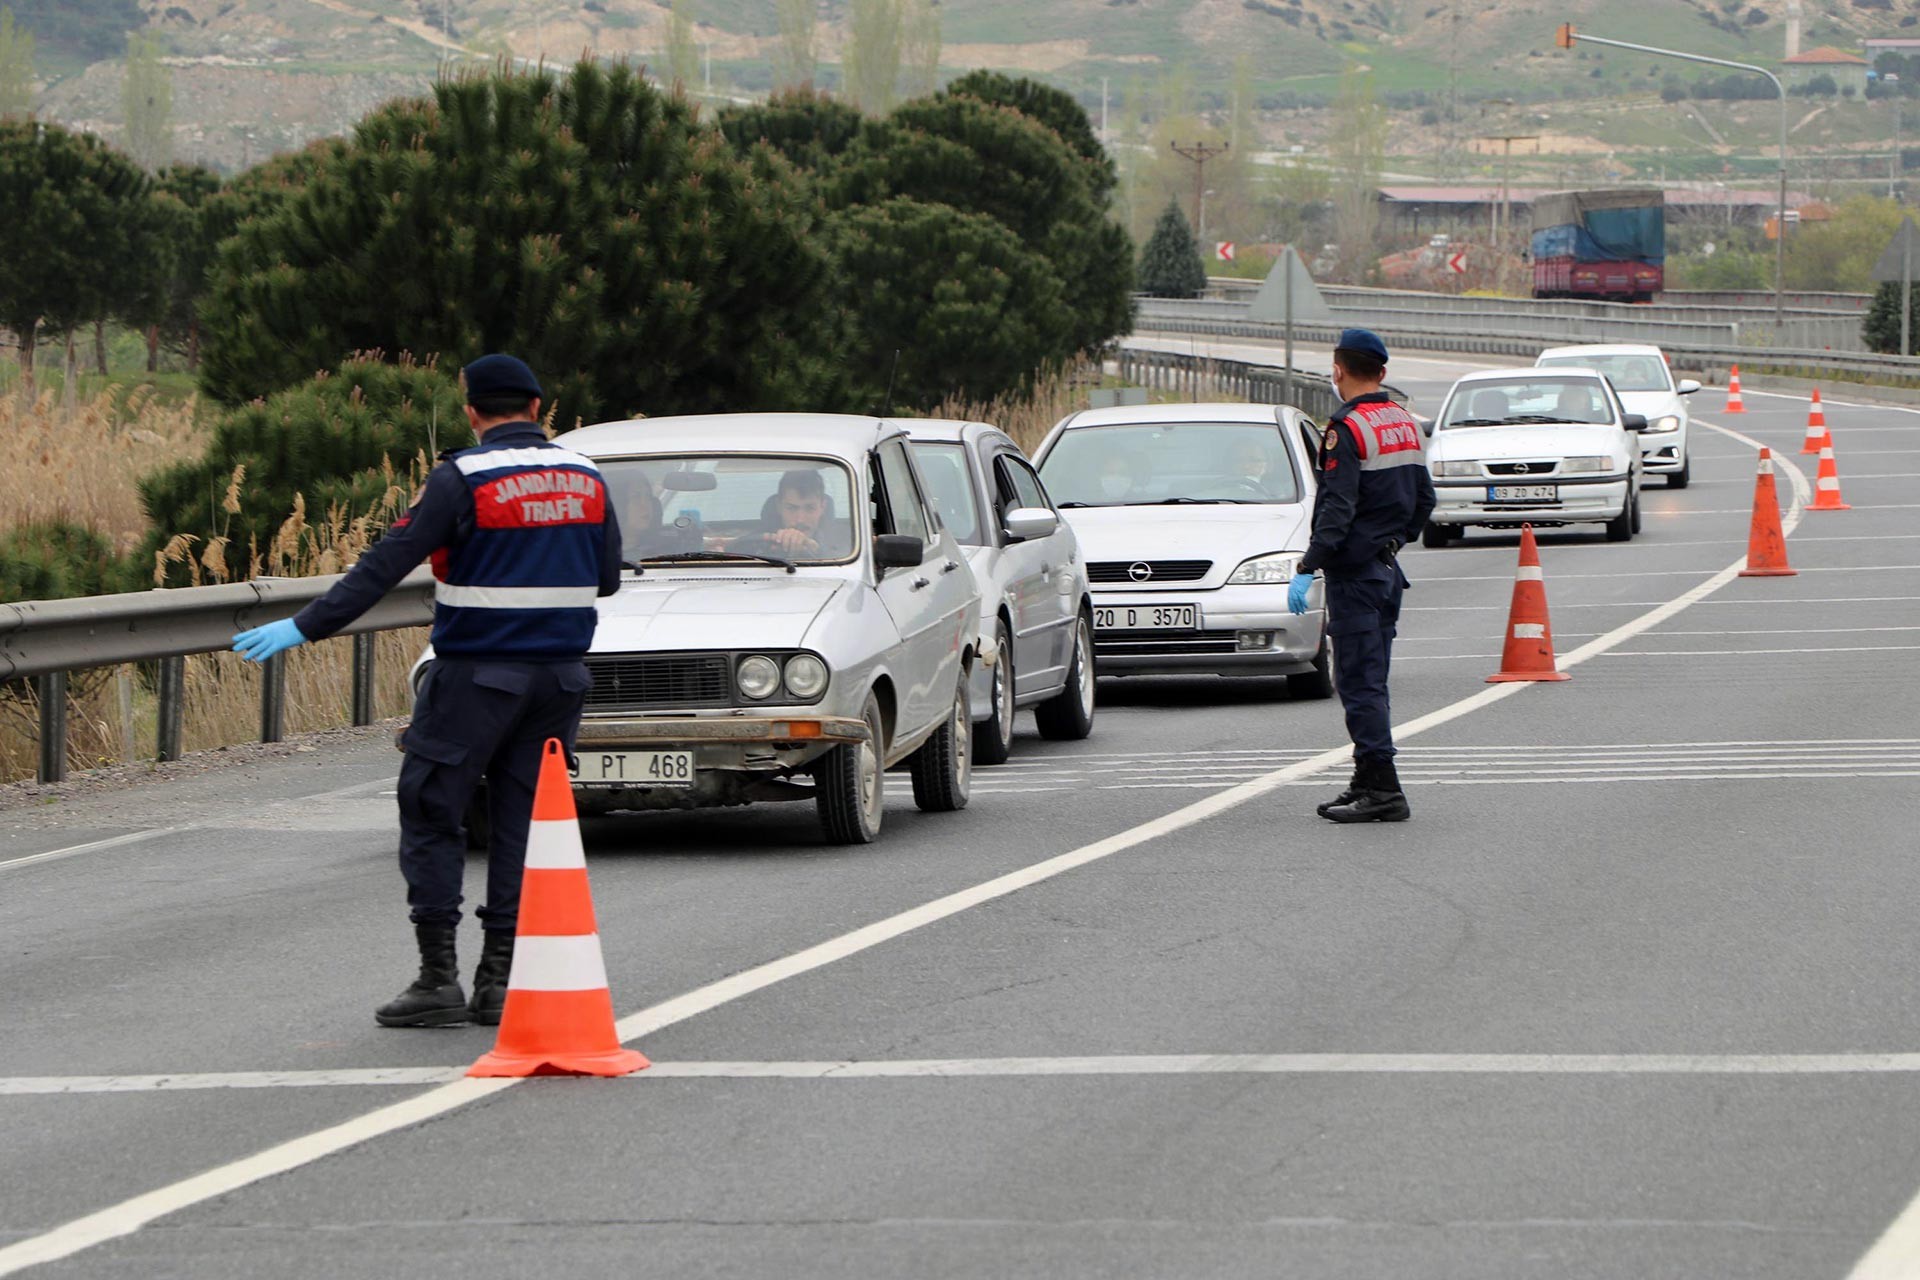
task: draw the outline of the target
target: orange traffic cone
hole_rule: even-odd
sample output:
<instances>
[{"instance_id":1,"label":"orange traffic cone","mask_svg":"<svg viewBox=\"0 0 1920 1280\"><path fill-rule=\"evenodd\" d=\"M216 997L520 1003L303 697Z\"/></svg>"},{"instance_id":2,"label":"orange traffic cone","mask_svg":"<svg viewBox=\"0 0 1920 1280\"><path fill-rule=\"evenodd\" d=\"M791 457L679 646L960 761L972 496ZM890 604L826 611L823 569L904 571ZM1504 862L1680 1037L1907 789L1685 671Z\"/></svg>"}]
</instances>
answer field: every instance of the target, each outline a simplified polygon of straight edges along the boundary
<instances>
[{"instance_id":1,"label":"orange traffic cone","mask_svg":"<svg viewBox=\"0 0 1920 1280\"><path fill-rule=\"evenodd\" d=\"M1833 448L1830 443L1820 448L1814 500L1806 509L1812 511L1843 510L1850 509L1850 504L1845 503L1842 497Z\"/></svg>"},{"instance_id":2,"label":"orange traffic cone","mask_svg":"<svg viewBox=\"0 0 1920 1280\"><path fill-rule=\"evenodd\" d=\"M1819 390L1815 387L1812 392L1806 437L1800 452L1804 455L1817 455L1822 447L1831 445L1831 438L1828 432Z\"/></svg>"},{"instance_id":3,"label":"orange traffic cone","mask_svg":"<svg viewBox=\"0 0 1920 1280\"><path fill-rule=\"evenodd\" d=\"M1732 366L1729 379L1727 400L1724 412L1730 414L1745 413L1741 390L1739 371L1737 364Z\"/></svg>"},{"instance_id":4,"label":"orange traffic cone","mask_svg":"<svg viewBox=\"0 0 1920 1280\"><path fill-rule=\"evenodd\" d=\"M1556 668L1543 576L1534 535L1530 525L1523 525L1517 569L1503 654L1501 671L1486 678L1489 683L1532 681L1563 681L1571 678Z\"/></svg>"},{"instance_id":5,"label":"orange traffic cone","mask_svg":"<svg viewBox=\"0 0 1920 1280\"><path fill-rule=\"evenodd\" d=\"M550 738L545 746L529 832L517 936L504 1011L494 1049L477 1060L466 1074L479 1077L521 1077L540 1074L626 1075L650 1065L642 1054L622 1047L617 1036L574 802L562 744Z\"/></svg>"},{"instance_id":6,"label":"orange traffic cone","mask_svg":"<svg viewBox=\"0 0 1920 1280\"><path fill-rule=\"evenodd\" d=\"M1788 563L1775 486L1774 465L1770 449L1763 447L1760 451L1746 566L1740 572L1739 576L1794 576L1798 573Z\"/></svg>"}]
</instances>

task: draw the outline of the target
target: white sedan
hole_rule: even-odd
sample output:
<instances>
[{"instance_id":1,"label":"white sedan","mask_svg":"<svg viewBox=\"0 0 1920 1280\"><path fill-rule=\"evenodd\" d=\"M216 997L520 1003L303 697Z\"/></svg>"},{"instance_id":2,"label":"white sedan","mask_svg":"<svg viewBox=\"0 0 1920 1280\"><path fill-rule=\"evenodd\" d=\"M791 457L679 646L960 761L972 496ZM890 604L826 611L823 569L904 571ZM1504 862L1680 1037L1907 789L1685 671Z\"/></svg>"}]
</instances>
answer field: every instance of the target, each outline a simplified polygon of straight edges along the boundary
<instances>
[{"instance_id":1,"label":"white sedan","mask_svg":"<svg viewBox=\"0 0 1920 1280\"><path fill-rule=\"evenodd\" d=\"M1231 676L1285 676L1291 696L1326 698L1332 689L1320 586L1314 586L1306 613L1296 616L1286 610L1286 591L1308 543L1315 482L1311 451L1319 431L1296 407L1244 404L1144 405L1081 411L1058 423L1037 452L1040 476L1080 540L1094 594L1094 642L1101 675L1207 673Z\"/></svg>"},{"instance_id":2,"label":"white sedan","mask_svg":"<svg viewBox=\"0 0 1920 1280\"><path fill-rule=\"evenodd\" d=\"M1426 547L1443 546L1469 526L1504 528L1602 523L1609 541L1628 541L1640 529L1642 465L1637 435L1647 427L1646 418L1627 411L1607 380L1592 368L1534 369L1475 372L1455 383L1433 428L1427 455L1438 501L1422 537Z\"/></svg>"},{"instance_id":3,"label":"white sedan","mask_svg":"<svg viewBox=\"0 0 1920 1280\"><path fill-rule=\"evenodd\" d=\"M1646 474L1664 476L1668 488L1686 488L1690 480L1689 413L1686 398L1701 389L1699 381L1691 379L1675 380L1660 347L1642 344L1595 344L1547 349L1537 357L1537 367L1574 367L1595 369L1608 379L1627 411L1646 417L1648 425L1640 438L1641 463Z\"/></svg>"}]
</instances>

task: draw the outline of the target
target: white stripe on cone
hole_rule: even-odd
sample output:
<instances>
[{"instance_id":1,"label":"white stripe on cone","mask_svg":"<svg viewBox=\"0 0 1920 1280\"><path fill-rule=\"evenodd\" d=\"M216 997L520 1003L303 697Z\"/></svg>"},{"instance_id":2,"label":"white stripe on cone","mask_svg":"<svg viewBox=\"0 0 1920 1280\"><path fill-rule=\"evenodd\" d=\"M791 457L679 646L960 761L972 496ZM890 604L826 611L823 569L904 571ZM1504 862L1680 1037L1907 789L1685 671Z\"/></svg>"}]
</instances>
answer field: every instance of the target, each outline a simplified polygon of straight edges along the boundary
<instances>
[{"instance_id":1,"label":"white stripe on cone","mask_svg":"<svg viewBox=\"0 0 1920 1280\"><path fill-rule=\"evenodd\" d=\"M1513 634L1515 639L1545 639L1545 624L1517 623L1513 627Z\"/></svg>"},{"instance_id":2,"label":"white stripe on cone","mask_svg":"<svg viewBox=\"0 0 1920 1280\"><path fill-rule=\"evenodd\" d=\"M524 991L586 991L609 989L609 984L603 961L598 933L586 935L558 936L519 936L516 941L508 984L510 989Z\"/></svg>"},{"instance_id":3,"label":"white stripe on cone","mask_svg":"<svg viewBox=\"0 0 1920 1280\"><path fill-rule=\"evenodd\" d=\"M1543 569L1537 565L1522 565L1517 568L1516 578L1520 581L1543 581Z\"/></svg>"},{"instance_id":4,"label":"white stripe on cone","mask_svg":"<svg viewBox=\"0 0 1920 1280\"><path fill-rule=\"evenodd\" d=\"M556 820L535 820L530 823L525 864L526 869L584 869L586 865L581 835L576 821Z\"/></svg>"},{"instance_id":5,"label":"white stripe on cone","mask_svg":"<svg viewBox=\"0 0 1920 1280\"><path fill-rule=\"evenodd\" d=\"M1816 483L1817 488L1824 490L1838 490L1840 486L1837 476L1818 477Z\"/></svg>"}]
</instances>

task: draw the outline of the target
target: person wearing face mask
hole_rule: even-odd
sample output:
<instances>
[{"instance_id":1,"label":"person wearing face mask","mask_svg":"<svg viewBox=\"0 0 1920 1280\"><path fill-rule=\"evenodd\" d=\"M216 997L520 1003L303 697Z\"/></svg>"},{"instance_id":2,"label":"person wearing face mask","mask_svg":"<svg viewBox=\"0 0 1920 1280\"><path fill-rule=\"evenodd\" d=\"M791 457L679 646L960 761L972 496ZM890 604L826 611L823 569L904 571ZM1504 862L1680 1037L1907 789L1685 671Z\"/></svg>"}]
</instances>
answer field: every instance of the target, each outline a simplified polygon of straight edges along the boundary
<instances>
[{"instance_id":1,"label":"person wearing face mask","mask_svg":"<svg viewBox=\"0 0 1920 1280\"><path fill-rule=\"evenodd\" d=\"M1334 353L1332 384L1344 403L1329 419L1319 456L1321 476L1315 500L1311 539L1287 594L1290 611L1303 614L1316 569L1324 575L1328 636L1334 651L1338 689L1353 746L1354 772L1349 786L1333 800L1316 807L1320 816L1339 823L1404 821L1411 811L1395 770L1388 688L1390 656L1406 580L1396 553L1422 529L1436 502L1417 421L1381 390L1388 355L1382 340L1369 330L1344 330Z\"/></svg>"},{"instance_id":2,"label":"person wearing face mask","mask_svg":"<svg viewBox=\"0 0 1920 1280\"><path fill-rule=\"evenodd\" d=\"M1129 458L1123 455L1112 455L1105 460L1098 481L1101 495L1110 501L1118 502L1128 497L1134 491L1133 467Z\"/></svg>"}]
</instances>

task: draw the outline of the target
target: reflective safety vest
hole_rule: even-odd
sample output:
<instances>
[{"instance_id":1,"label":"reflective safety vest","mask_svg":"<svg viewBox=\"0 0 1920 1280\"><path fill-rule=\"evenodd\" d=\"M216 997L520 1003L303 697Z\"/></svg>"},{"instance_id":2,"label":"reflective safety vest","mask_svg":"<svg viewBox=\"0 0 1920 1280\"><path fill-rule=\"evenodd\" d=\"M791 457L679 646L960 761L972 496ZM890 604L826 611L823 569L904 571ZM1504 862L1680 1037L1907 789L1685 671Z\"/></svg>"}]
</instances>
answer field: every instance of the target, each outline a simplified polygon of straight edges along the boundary
<instances>
[{"instance_id":1,"label":"reflective safety vest","mask_svg":"<svg viewBox=\"0 0 1920 1280\"><path fill-rule=\"evenodd\" d=\"M457 452L450 459L468 485L474 505L474 530L467 540L433 553L436 604L432 640L437 655L469 655L547 661L577 658L588 650L594 630L607 498L604 481L592 459L548 442L514 439Z\"/></svg>"},{"instance_id":2,"label":"reflective safety vest","mask_svg":"<svg viewBox=\"0 0 1920 1280\"><path fill-rule=\"evenodd\" d=\"M1402 407L1389 401L1357 403L1349 407L1343 420L1356 443L1362 472L1382 471L1398 467L1425 465L1422 437L1417 421Z\"/></svg>"}]
</instances>

